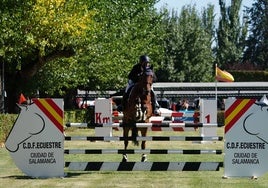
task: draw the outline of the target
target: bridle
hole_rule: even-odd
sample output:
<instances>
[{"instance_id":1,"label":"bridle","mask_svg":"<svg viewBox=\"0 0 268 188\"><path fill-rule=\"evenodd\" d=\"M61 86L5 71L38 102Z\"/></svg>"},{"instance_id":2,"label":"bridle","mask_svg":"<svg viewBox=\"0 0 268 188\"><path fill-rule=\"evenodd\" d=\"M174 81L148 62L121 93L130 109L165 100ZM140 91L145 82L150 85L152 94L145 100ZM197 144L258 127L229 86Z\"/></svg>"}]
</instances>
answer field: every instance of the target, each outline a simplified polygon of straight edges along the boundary
<instances>
[{"instance_id":1,"label":"bridle","mask_svg":"<svg viewBox=\"0 0 268 188\"><path fill-rule=\"evenodd\" d=\"M150 95L151 91L151 87L153 82L152 83L153 78L153 74L154 74L152 69L149 67L144 68L146 69L143 69L142 75L141 73L139 80L140 78L139 84L143 85L142 86L144 96L145 95ZM150 78L144 78L147 77L150 76ZM148 86L149 84L149 88ZM148 80L149 79L151 80Z\"/></svg>"}]
</instances>

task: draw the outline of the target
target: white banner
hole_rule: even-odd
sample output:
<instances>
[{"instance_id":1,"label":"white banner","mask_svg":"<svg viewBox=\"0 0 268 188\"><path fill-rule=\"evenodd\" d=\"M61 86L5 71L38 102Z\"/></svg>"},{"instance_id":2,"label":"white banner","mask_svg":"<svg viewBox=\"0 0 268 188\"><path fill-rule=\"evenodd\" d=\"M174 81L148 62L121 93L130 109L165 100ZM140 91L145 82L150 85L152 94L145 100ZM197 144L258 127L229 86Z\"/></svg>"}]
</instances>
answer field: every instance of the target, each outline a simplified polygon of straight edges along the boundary
<instances>
[{"instance_id":1,"label":"white banner","mask_svg":"<svg viewBox=\"0 0 268 188\"><path fill-rule=\"evenodd\" d=\"M254 99L228 99L225 104L226 108L225 113L225 144L224 173L226 177L257 177L262 175L268 171L268 165L267 161L268 155L268 124L267 126L268 119L267 104L263 100L257 101Z\"/></svg>"},{"instance_id":2,"label":"white banner","mask_svg":"<svg viewBox=\"0 0 268 188\"><path fill-rule=\"evenodd\" d=\"M107 99L101 98L95 100L95 123L102 124L112 124L112 104L111 99ZM111 127L107 127L103 126L105 127L96 127L95 130L95 135L98 136L112 136L112 129Z\"/></svg>"},{"instance_id":3,"label":"white banner","mask_svg":"<svg viewBox=\"0 0 268 188\"><path fill-rule=\"evenodd\" d=\"M33 104L20 106L21 111L8 136L5 145L16 165L22 172L31 177L41 178L56 177L64 177L64 146L63 123L63 99L35 99Z\"/></svg>"}]
</instances>

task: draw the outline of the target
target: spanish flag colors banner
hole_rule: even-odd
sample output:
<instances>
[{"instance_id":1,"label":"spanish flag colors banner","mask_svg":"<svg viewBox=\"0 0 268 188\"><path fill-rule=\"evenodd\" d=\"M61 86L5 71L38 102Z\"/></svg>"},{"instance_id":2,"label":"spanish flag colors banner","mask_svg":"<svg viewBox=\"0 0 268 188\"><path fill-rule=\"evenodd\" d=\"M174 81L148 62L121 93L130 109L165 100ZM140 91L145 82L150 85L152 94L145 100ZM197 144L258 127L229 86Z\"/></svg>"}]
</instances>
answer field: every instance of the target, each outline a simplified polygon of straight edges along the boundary
<instances>
[{"instance_id":1,"label":"spanish flag colors banner","mask_svg":"<svg viewBox=\"0 0 268 188\"><path fill-rule=\"evenodd\" d=\"M221 69L216 66L216 79L217 81L228 82L234 82L234 78L233 77L229 72L221 70Z\"/></svg>"}]
</instances>

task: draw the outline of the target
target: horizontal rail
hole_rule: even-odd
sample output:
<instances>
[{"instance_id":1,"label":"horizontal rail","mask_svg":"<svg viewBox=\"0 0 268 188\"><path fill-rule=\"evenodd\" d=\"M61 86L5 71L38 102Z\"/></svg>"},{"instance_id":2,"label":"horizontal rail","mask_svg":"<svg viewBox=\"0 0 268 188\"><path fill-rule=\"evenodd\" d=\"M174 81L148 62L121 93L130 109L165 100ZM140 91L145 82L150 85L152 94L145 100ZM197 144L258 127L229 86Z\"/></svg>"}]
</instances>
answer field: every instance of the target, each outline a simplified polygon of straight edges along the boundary
<instances>
[{"instance_id":1,"label":"horizontal rail","mask_svg":"<svg viewBox=\"0 0 268 188\"><path fill-rule=\"evenodd\" d=\"M178 123L166 122L162 122L160 123L139 123L133 124L132 128L133 127L140 127L138 128L147 127L208 127L221 127L225 125L214 123ZM97 124L79 123L67 123L66 126L69 127L93 127L91 128L98 127L124 127L124 124L122 123L115 123L101 124Z\"/></svg>"},{"instance_id":2,"label":"horizontal rail","mask_svg":"<svg viewBox=\"0 0 268 188\"><path fill-rule=\"evenodd\" d=\"M222 150L191 150L169 149L131 149L127 150L121 149L65 149L64 152L66 154L222 154Z\"/></svg>"},{"instance_id":3,"label":"horizontal rail","mask_svg":"<svg viewBox=\"0 0 268 188\"><path fill-rule=\"evenodd\" d=\"M213 136L207 136L203 137L199 136L153 136L141 137L139 136L134 140L139 141L222 141L223 139L223 137ZM123 141L128 140L130 141L134 139L131 137L114 137L106 136L108 137L92 136L65 136L65 140L68 141L74 140L87 141Z\"/></svg>"},{"instance_id":4,"label":"horizontal rail","mask_svg":"<svg viewBox=\"0 0 268 188\"><path fill-rule=\"evenodd\" d=\"M80 171L218 171L220 167L223 167L223 162L65 162L65 167L69 167L69 170Z\"/></svg>"},{"instance_id":5,"label":"horizontal rail","mask_svg":"<svg viewBox=\"0 0 268 188\"><path fill-rule=\"evenodd\" d=\"M199 128L195 127L150 127L149 126L148 131L169 131L180 132L195 131ZM116 127L114 128L113 129L113 130L118 131L122 131L123 129L123 127Z\"/></svg>"}]
</instances>

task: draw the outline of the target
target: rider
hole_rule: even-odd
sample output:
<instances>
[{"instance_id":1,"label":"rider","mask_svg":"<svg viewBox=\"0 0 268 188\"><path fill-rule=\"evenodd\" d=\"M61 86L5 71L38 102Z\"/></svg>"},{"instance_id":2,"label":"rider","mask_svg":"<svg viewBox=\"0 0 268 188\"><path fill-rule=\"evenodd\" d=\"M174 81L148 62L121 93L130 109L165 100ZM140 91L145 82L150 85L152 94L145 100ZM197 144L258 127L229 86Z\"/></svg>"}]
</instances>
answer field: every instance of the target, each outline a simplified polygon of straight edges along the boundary
<instances>
[{"instance_id":1,"label":"rider","mask_svg":"<svg viewBox=\"0 0 268 188\"><path fill-rule=\"evenodd\" d=\"M141 74L145 67L150 66L149 61L150 63L150 58L146 55L142 55L141 57L140 55L139 63L135 64L130 72L128 76L128 84L125 91L124 98L123 97L124 103L125 103L128 97L130 88L137 82L138 82L139 76ZM157 101L157 97L152 87L151 91L152 97L152 101L153 112L155 115L159 115L159 105Z\"/></svg>"}]
</instances>

